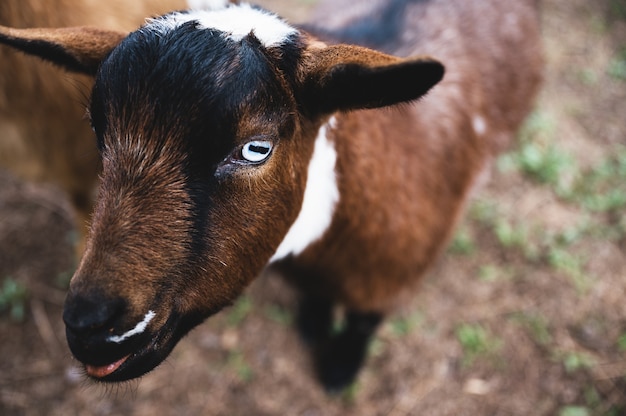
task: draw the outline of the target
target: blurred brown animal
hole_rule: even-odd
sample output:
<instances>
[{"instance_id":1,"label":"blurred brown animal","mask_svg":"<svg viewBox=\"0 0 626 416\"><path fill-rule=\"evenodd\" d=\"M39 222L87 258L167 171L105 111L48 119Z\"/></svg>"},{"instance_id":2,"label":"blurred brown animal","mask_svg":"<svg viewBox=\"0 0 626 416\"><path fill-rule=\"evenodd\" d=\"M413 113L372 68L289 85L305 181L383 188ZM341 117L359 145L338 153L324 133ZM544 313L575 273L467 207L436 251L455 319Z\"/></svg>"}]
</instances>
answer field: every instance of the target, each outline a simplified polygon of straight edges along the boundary
<instances>
[{"instance_id":1,"label":"blurred brown animal","mask_svg":"<svg viewBox=\"0 0 626 416\"><path fill-rule=\"evenodd\" d=\"M400 294L416 284L443 250L473 188L528 113L540 83L542 63L535 0L394 0L367 4L368 13L324 27L322 18L302 31L272 14L246 5L219 5L213 11L172 13L153 20L123 39L120 33L81 28L61 30L14 30L0 27L0 41L51 60L69 69L97 76L89 110L103 160L102 184L85 253L71 283L64 314L69 345L90 376L101 381L120 381L142 375L162 362L183 335L208 317L233 301L266 267L280 272L302 292L297 325L313 347L320 379L330 391L351 383L363 362L369 340ZM332 332L334 306L345 307L346 325L339 334Z\"/></svg>"},{"instance_id":2,"label":"blurred brown animal","mask_svg":"<svg viewBox=\"0 0 626 416\"><path fill-rule=\"evenodd\" d=\"M60 68L18 53L0 44L0 168L7 169L23 179L54 183L66 192L77 213L76 223L80 234L77 251L81 254L87 221L92 210L96 184L101 163L96 147L96 141L86 116L86 105L93 82L93 77L69 73ZM58 27L82 25L95 25L113 30L130 31L144 22L146 17L187 7L185 0L140 0L136 1L118 0L96 1L70 0L1 0L0 5L0 25L16 27Z\"/></svg>"}]
</instances>

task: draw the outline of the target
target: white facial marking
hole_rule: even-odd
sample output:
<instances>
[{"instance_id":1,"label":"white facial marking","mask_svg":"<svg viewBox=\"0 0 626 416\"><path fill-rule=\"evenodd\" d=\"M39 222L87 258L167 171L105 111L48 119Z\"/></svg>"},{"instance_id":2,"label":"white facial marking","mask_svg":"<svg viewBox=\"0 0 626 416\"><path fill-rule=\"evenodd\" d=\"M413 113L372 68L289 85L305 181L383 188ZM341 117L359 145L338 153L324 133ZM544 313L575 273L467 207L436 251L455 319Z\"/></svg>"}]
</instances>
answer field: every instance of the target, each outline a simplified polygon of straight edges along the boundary
<instances>
[{"instance_id":1,"label":"white facial marking","mask_svg":"<svg viewBox=\"0 0 626 416\"><path fill-rule=\"evenodd\" d=\"M479 115L475 115L472 120L472 125L474 130L477 135L481 136L485 134L487 129L486 123L485 119L481 116Z\"/></svg>"},{"instance_id":2,"label":"white facial marking","mask_svg":"<svg viewBox=\"0 0 626 416\"><path fill-rule=\"evenodd\" d=\"M217 9L224 8L230 3L229 0L187 0L188 8L194 10L213 10Z\"/></svg>"},{"instance_id":3,"label":"white facial marking","mask_svg":"<svg viewBox=\"0 0 626 416\"><path fill-rule=\"evenodd\" d=\"M149 323L156 315L154 311L150 310L144 317L145 318L134 327L134 328L119 336L108 336L107 341L116 343L120 343L129 338L133 336L144 332L146 328Z\"/></svg>"},{"instance_id":4,"label":"white facial marking","mask_svg":"<svg viewBox=\"0 0 626 416\"><path fill-rule=\"evenodd\" d=\"M228 38L238 42L251 33L266 47L280 46L286 42L291 35L298 31L274 14L254 8L248 4L240 4L213 10L193 10L187 13L176 12L161 18L149 19L146 28L164 34L190 21L198 21L200 29L214 29L225 33Z\"/></svg>"},{"instance_id":5,"label":"white facial marking","mask_svg":"<svg viewBox=\"0 0 626 416\"><path fill-rule=\"evenodd\" d=\"M291 254L297 255L304 251L308 246L321 238L332 222L336 205L340 197L335 170L337 154L333 144L327 137L328 128L334 127L335 121L332 117L328 124L321 127L315 142L313 154L309 163L307 181L300 213L291 227L275 253L270 260L270 264Z\"/></svg>"}]
</instances>

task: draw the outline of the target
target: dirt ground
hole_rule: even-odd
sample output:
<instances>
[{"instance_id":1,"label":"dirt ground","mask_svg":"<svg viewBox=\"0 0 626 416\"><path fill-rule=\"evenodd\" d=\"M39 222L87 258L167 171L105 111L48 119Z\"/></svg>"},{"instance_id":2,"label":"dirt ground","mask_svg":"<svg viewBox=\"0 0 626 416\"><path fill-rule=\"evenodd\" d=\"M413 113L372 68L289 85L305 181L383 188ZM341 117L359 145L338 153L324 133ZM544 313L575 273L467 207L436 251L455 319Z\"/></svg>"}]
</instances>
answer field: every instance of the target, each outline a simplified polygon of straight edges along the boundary
<instances>
[{"instance_id":1,"label":"dirt ground","mask_svg":"<svg viewBox=\"0 0 626 416\"><path fill-rule=\"evenodd\" d=\"M342 395L330 398L313 380L310 360L291 325L294 296L275 276L261 276L236 305L198 327L178 345L166 363L139 381L111 387L86 383L67 349L61 315L64 290L73 268L72 243L74 235L69 205L53 187L20 182L6 173L0 173L0 296L9 292L8 281L27 289L25 297L14 296L17 317L4 310L0 315L0 415L472 415L626 415L626 214L623 210L589 211L556 195L553 189L518 170L502 168L503 162L477 197L462 228L466 238L456 239L452 249L442 258L416 294L382 328L358 383ZM536 119L549 120L550 134L558 152L571 156L581 170L595 165L626 143L626 4L621 0L545 0L541 3L547 65L545 86L539 100ZM295 21L303 20L315 1L266 0L261 3L282 12ZM510 237L511 228L493 226L495 214L502 224L514 224L543 232L525 235L526 241ZM558 251L545 242L546 236L568 236L567 230L580 231ZM617 183L616 191L626 193L625 182ZM581 232L580 222L592 225ZM19 316L19 304L25 309L22 320ZM542 249L554 254L543 256Z\"/></svg>"}]
</instances>

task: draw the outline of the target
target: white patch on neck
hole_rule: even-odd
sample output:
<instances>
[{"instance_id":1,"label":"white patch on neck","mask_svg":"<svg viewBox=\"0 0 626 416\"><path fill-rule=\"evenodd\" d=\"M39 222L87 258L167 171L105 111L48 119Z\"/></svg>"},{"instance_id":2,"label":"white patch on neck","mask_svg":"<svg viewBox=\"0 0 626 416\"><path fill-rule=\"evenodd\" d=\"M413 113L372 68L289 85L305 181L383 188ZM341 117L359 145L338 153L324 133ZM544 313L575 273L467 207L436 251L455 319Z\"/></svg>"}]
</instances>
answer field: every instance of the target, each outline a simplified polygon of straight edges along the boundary
<instances>
[{"instance_id":1,"label":"white patch on neck","mask_svg":"<svg viewBox=\"0 0 626 416\"><path fill-rule=\"evenodd\" d=\"M336 121L333 116L327 124L321 127L315 142L313 154L309 163L307 181L301 209L298 216L269 262L271 263L291 255L297 255L304 251L309 245L320 239L331 224L334 214L335 208L340 196L338 188L335 169L337 156L333 143L327 138L328 128L334 127Z\"/></svg>"},{"instance_id":2,"label":"white patch on neck","mask_svg":"<svg viewBox=\"0 0 626 416\"><path fill-rule=\"evenodd\" d=\"M107 341L116 343L120 343L129 338L133 336L144 332L146 328L149 323L156 315L154 311L150 310L144 317L145 318L134 327L134 328L119 336L108 336Z\"/></svg>"},{"instance_id":3,"label":"white patch on neck","mask_svg":"<svg viewBox=\"0 0 626 416\"><path fill-rule=\"evenodd\" d=\"M153 30L163 35L187 22L197 21L200 29L213 29L223 32L229 38L237 42L240 41L251 33L266 47L275 47L286 43L289 37L297 33L296 29L277 16L269 12L254 8L248 4L240 4L209 10L192 10L185 13L175 12L160 18L148 19L146 29ZM199 0L190 0L190 4L200 5L206 2ZM211 0L209 3L218 3Z\"/></svg>"}]
</instances>

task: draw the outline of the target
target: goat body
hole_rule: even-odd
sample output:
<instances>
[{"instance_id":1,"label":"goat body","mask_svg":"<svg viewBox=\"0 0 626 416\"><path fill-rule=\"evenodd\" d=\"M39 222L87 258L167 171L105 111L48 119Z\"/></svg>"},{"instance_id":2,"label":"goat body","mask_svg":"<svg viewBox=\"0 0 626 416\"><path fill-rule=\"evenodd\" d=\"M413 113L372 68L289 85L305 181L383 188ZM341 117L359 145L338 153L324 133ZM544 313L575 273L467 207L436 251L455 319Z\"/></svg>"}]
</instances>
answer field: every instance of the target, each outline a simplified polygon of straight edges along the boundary
<instances>
[{"instance_id":1,"label":"goat body","mask_svg":"<svg viewBox=\"0 0 626 416\"><path fill-rule=\"evenodd\" d=\"M21 31L0 29L0 41L96 77L89 110L103 162L102 182L84 255L72 280L64 312L69 346L91 376L107 382L137 377L158 365L186 332L234 300L252 279L268 267L280 272L303 293L298 321L302 334L314 344L320 379L328 389L341 388L354 378L363 360L368 340L400 294L420 279L444 248L472 188L528 112L540 80L542 62L534 0L505 3L495 0L409 0L366 3L379 8L370 14L301 30L265 11L245 5L222 6L210 11L177 12L152 20L120 42L120 33L68 28L64 31ZM340 334L330 335L335 304L345 306L347 327ZM373 46L382 52L341 42Z\"/></svg>"}]
</instances>

